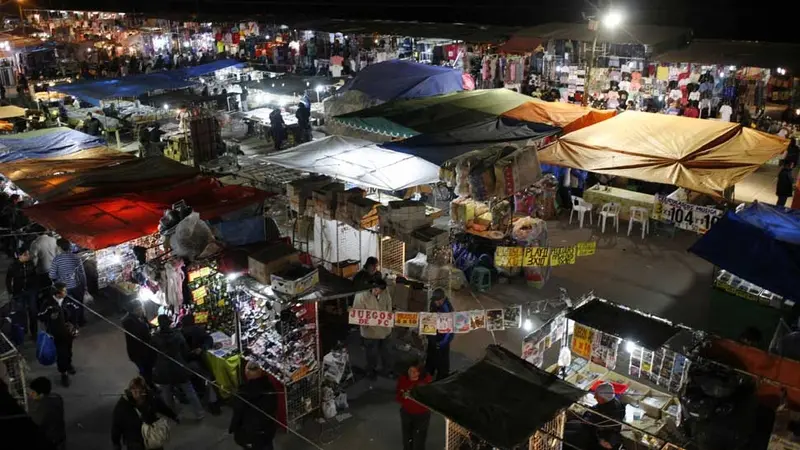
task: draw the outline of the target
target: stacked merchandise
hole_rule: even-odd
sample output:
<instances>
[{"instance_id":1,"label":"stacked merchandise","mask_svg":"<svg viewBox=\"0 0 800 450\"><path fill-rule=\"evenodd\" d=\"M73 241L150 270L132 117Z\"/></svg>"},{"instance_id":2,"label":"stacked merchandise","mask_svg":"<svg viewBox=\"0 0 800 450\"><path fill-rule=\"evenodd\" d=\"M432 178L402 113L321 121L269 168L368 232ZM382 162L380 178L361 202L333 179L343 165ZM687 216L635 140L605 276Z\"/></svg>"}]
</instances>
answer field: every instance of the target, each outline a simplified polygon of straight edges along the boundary
<instances>
[{"instance_id":1,"label":"stacked merchandise","mask_svg":"<svg viewBox=\"0 0 800 450\"><path fill-rule=\"evenodd\" d=\"M330 177L319 175L294 180L286 185L286 191L289 198L290 208L294 211L301 215L305 214L308 201L312 199L312 191L334 182Z\"/></svg>"},{"instance_id":2,"label":"stacked merchandise","mask_svg":"<svg viewBox=\"0 0 800 450\"><path fill-rule=\"evenodd\" d=\"M188 271L188 288L191 295L190 299L184 299L183 308L183 314L193 314L197 324L204 324L207 330L212 332L219 331L229 336L234 336L236 332L236 313L229 294L226 277L213 268L205 265L191 267Z\"/></svg>"},{"instance_id":3,"label":"stacked merchandise","mask_svg":"<svg viewBox=\"0 0 800 450\"><path fill-rule=\"evenodd\" d=\"M221 137L221 132L218 120L212 115L204 111L202 111L190 119L189 125L191 137L192 162L195 167L219 157L219 148L223 145Z\"/></svg>"},{"instance_id":4,"label":"stacked merchandise","mask_svg":"<svg viewBox=\"0 0 800 450\"><path fill-rule=\"evenodd\" d=\"M381 230L386 234L398 233L403 234L410 233L418 229L429 227L433 224L433 219L426 214L426 206L422 201L406 200L400 201L390 201L387 207L379 207L379 211Z\"/></svg>"},{"instance_id":5,"label":"stacked merchandise","mask_svg":"<svg viewBox=\"0 0 800 450\"><path fill-rule=\"evenodd\" d=\"M327 220L333 220L335 217L337 205L337 196L344 192L344 184L336 182L334 183L330 183L317 189L313 190L312 194L313 206L313 214Z\"/></svg>"},{"instance_id":6,"label":"stacked merchandise","mask_svg":"<svg viewBox=\"0 0 800 450\"><path fill-rule=\"evenodd\" d=\"M95 256L97 268L98 286L101 289L110 285L115 284L127 283L131 281L134 268L137 266L137 260L134 251L134 247L141 247L145 252L146 261L150 261L163 254L160 244L160 238L158 234L154 234L132 240L122 244L96 251Z\"/></svg>"},{"instance_id":7,"label":"stacked merchandise","mask_svg":"<svg viewBox=\"0 0 800 450\"><path fill-rule=\"evenodd\" d=\"M318 407L320 400L320 387L317 321L317 302L282 301L272 293L271 289L248 277L243 277L236 282L235 297L240 319L240 341L245 357L257 363L271 375L280 392L278 420L287 424L292 424Z\"/></svg>"},{"instance_id":8,"label":"stacked merchandise","mask_svg":"<svg viewBox=\"0 0 800 450\"><path fill-rule=\"evenodd\" d=\"M772 306L776 308L781 308L784 302L784 297L750 283L743 279L725 270L719 270L713 282L714 287L743 298Z\"/></svg>"},{"instance_id":9,"label":"stacked merchandise","mask_svg":"<svg viewBox=\"0 0 800 450\"><path fill-rule=\"evenodd\" d=\"M336 212L336 219L357 229L371 229L377 227L379 222L378 207L380 203L364 196L365 192L360 190L362 195L357 195L359 194L352 189L345 192L340 199Z\"/></svg>"}]
</instances>

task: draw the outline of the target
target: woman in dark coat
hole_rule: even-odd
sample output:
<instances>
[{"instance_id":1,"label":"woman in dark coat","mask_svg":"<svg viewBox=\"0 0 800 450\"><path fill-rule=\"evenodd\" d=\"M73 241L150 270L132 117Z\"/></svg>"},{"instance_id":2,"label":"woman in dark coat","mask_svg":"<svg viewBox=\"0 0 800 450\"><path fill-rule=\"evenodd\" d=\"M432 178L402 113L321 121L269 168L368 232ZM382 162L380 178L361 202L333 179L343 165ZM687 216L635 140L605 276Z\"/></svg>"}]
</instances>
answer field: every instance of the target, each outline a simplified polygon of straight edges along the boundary
<instances>
[{"instance_id":1,"label":"woman in dark coat","mask_svg":"<svg viewBox=\"0 0 800 450\"><path fill-rule=\"evenodd\" d=\"M124 443L126 450L146 450L142 433L142 427L143 423L151 424L156 422L161 415L178 423L177 414L171 409L156 395L149 389L143 377L136 377L131 381L114 408L112 419L112 442L114 450L121 450Z\"/></svg>"}]
</instances>

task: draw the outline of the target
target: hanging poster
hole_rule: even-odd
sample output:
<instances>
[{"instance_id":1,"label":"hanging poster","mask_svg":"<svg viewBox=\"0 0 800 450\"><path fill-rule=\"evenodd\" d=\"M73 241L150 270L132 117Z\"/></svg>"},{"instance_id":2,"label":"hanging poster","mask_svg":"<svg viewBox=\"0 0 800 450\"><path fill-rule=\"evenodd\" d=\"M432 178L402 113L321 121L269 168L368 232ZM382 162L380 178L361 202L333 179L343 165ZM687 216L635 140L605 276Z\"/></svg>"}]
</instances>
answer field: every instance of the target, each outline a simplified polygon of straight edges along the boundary
<instances>
[{"instance_id":1,"label":"hanging poster","mask_svg":"<svg viewBox=\"0 0 800 450\"><path fill-rule=\"evenodd\" d=\"M471 327L470 312L454 312L454 321L455 333L466 333L471 331Z\"/></svg>"},{"instance_id":2,"label":"hanging poster","mask_svg":"<svg viewBox=\"0 0 800 450\"><path fill-rule=\"evenodd\" d=\"M653 368L654 353L652 351L642 348L642 352L641 377L649 377L652 372Z\"/></svg>"},{"instance_id":3,"label":"hanging poster","mask_svg":"<svg viewBox=\"0 0 800 450\"><path fill-rule=\"evenodd\" d=\"M550 249L550 266L568 265L576 263L576 246L572 246L568 247L558 247Z\"/></svg>"},{"instance_id":4,"label":"hanging poster","mask_svg":"<svg viewBox=\"0 0 800 450\"><path fill-rule=\"evenodd\" d=\"M436 315L437 323L437 332L443 334L454 333L454 318L453 313L439 313Z\"/></svg>"},{"instance_id":5,"label":"hanging poster","mask_svg":"<svg viewBox=\"0 0 800 450\"><path fill-rule=\"evenodd\" d=\"M415 312L394 312L394 322L395 326L399 327L416 328L419 326L419 313Z\"/></svg>"},{"instance_id":6,"label":"hanging poster","mask_svg":"<svg viewBox=\"0 0 800 450\"><path fill-rule=\"evenodd\" d=\"M629 366L629 376L636 377L641 377L642 353L642 348L638 346L635 346L631 354Z\"/></svg>"},{"instance_id":7,"label":"hanging poster","mask_svg":"<svg viewBox=\"0 0 800 450\"><path fill-rule=\"evenodd\" d=\"M545 247L525 247L521 264L525 267L546 267L549 263L549 254L550 256L549 248Z\"/></svg>"},{"instance_id":8,"label":"hanging poster","mask_svg":"<svg viewBox=\"0 0 800 450\"><path fill-rule=\"evenodd\" d=\"M437 313L433 313L419 312L420 335L437 335Z\"/></svg>"},{"instance_id":9,"label":"hanging poster","mask_svg":"<svg viewBox=\"0 0 800 450\"><path fill-rule=\"evenodd\" d=\"M533 363L532 358L538 350L537 348L538 342L529 341L525 341L523 344L521 358L529 362Z\"/></svg>"},{"instance_id":10,"label":"hanging poster","mask_svg":"<svg viewBox=\"0 0 800 450\"><path fill-rule=\"evenodd\" d=\"M483 329L486 327L486 318L484 310L474 310L469 312L470 314L470 325L472 330Z\"/></svg>"},{"instance_id":11,"label":"hanging poster","mask_svg":"<svg viewBox=\"0 0 800 450\"><path fill-rule=\"evenodd\" d=\"M488 309L485 311L486 315L486 329L490 331L497 331L504 330L504 318L503 309Z\"/></svg>"},{"instance_id":12,"label":"hanging poster","mask_svg":"<svg viewBox=\"0 0 800 450\"><path fill-rule=\"evenodd\" d=\"M358 309L351 309L349 311L349 324L366 326L394 327L394 322L393 313L389 311L381 311Z\"/></svg>"},{"instance_id":13,"label":"hanging poster","mask_svg":"<svg viewBox=\"0 0 800 450\"><path fill-rule=\"evenodd\" d=\"M503 318L504 324L504 328L517 328L521 327L522 313L522 305L517 305L515 306L511 306L504 308L504 314Z\"/></svg>"},{"instance_id":14,"label":"hanging poster","mask_svg":"<svg viewBox=\"0 0 800 450\"><path fill-rule=\"evenodd\" d=\"M580 242L576 244L577 254L578 257L589 256L596 254L597 241L589 241L587 242Z\"/></svg>"},{"instance_id":15,"label":"hanging poster","mask_svg":"<svg viewBox=\"0 0 800 450\"><path fill-rule=\"evenodd\" d=\"M593 335L593 331L592 329L576 323L574 326L571 349L577 355L587 360L591 358Z\"/></svg>"}]
</instances>

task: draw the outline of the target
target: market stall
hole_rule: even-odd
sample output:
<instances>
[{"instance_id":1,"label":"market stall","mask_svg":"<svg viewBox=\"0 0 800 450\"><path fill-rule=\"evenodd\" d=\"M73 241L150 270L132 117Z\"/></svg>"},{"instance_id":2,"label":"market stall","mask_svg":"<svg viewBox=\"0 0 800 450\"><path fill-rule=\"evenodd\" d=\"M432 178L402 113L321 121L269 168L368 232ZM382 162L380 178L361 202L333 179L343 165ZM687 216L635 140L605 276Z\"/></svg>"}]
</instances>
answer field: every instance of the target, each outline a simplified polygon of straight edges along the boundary
<instances>
[{"instance_id":1,"label":"market stall","mask_svg":"<svg viewBox=\"0 0 800 450\"><path fill-rule=\"evenodd\" d=\"M0 135L0 149L2 153L0 157L0 163L7 163L27 159L56 158L74 154L83 150L105 147L106 143L103 139L86 134L64 127L59 127L8 135Z\"/></svg>"}]
</instances>

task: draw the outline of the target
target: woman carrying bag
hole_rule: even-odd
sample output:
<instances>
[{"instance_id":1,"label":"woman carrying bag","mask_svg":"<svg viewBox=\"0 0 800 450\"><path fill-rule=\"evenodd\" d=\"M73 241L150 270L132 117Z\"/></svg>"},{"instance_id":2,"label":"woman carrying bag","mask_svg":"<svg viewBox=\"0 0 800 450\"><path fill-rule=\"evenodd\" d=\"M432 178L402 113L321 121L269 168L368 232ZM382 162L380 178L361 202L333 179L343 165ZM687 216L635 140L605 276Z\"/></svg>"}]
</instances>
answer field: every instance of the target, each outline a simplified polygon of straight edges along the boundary
<instances>
[{"instance_id":1,"label":"woman carrying bag","mask_svg":"<svg viewBox=\"0 0 800 450\"><path fill-rule=\"evenodd\" d=\"M124 446L126 450L162 450L169 439L169 425L167 418L178 423L178 416L162 400L149 389L145 380L141 377L136 377L130 383L117 403L113 412L112 425L112 442L114 450L121 450Z\"/></svg>"}]
</instances>

